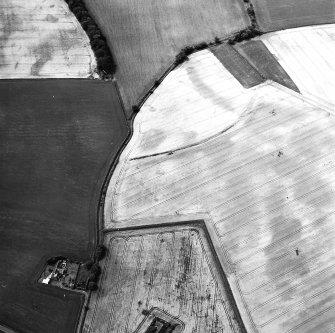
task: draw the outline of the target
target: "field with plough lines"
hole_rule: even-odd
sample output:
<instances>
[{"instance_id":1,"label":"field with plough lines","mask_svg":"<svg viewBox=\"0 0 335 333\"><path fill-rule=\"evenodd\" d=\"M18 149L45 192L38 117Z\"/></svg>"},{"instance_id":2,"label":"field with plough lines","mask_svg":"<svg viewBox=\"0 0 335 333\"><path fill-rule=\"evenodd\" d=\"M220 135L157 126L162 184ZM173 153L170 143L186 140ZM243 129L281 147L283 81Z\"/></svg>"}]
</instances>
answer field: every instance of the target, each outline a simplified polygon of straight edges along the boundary
<instances>
[{"instance_id":1,"label":"field with plough lines","mask_svg":"<svg viewBox=\"0 0 335 333\"><path fill-rule=\"evenodd\" d=\"M38 278L48 258L58 255L62 255L82 261L88 260L95 242L96 219L101 189L110 165L127 135L128 129L115 87L114 83L95 80L0 80L0 94L1 98L0 117L0 259L1 263L0 278L0 322L18 332L51 333L73 333L76 327L84 299L84 294L37 283Z\"/></svg>"},{"instance_id":2,"label":"field with plough lines","mask_svg":"<svg viewBox=\"0 0 335 333\"><path fill-rule=\"evenodd\" d=\"M1 0L0 5L0 78L36 78L40 77L55 78L77 78L88 77L93 74L96 68L96 63L94 55L91 49L88 37L64 1L48 0L44 1L36 0L23 1L17 0Z\"/></svg>"},{"instance_id":3,"label":"field with plough lines","mask_svg":"<svg viewBox=\"0 0 335 333\"><path fill-rule=\"evenodd\" d=\"M244 8L242 0L200 0L196 1L167 0L163 1L149 0L142 1L134 0L84 0L88 8L106 36L118 66L116 77L119 83L122 96L127 110L141 98L170 65L181 48L197 43L213 41L216 36L221 38L246 27L251 24Z\"/></svg>"},{"instance_id":4,"label":"field with plough lines","mask_svg":"<svg viewBox=\"0 0 335 333\"><path fill-rule=\"evenodd\" d=\"M263 35L261 39L270 51L276 58L297 86L302 94L314 99L320 103L331 105L335 105L334 83L335 71L335 62L334 58L335 46L335 25L322 25L324 26L307 27L281 31Z\"/></svg>"},{"instance_id":5,"label":"field with plough lines","mask_svg":"<svg viewBox=\"0 0 335 333\"><path fill-rule=\"evenodd\" d=\"M269 79L297 92L299 92L299 90L293 81L287 73L279 63L275 57L268 49L262 41L258 40L253 40L243 43L237 43L235 46L235 50L248 61L250 66L253 66L261 76L265 79Z\"/></svg>"},{"instance_id":6,"label":"field with plough lines","mask_svg":"<svg viewBox=\"0 0 335 333\"><path fill-rule=\"evenodd\" d=\"M109 254L103 264L103 272L100 290L92 295L90 306L85 322L83 332L120 332L124 333L136 332L150 312L156 309L172 319L178 317L177 327L173 332L190 333L194 332L223 333L235 333L244 332L240 327L237 320L238 316L232 308L221 270L217 266L205 234L201 228L194 225L174 226L135 230L122 231L108 233L105 241Z\"/></svg>"},{"instance_id":7,"label":"field with plough lines","mask_svg":"<svg viewBox=\"0 0 335 333\"><path fill-rule=\"evenodd\" d=\"M152 137L153 131L159 131L164 136L165 127L163 123L149 120L150 108L143 107L135 121L135 131L132 139L124 151L109 185L105 206L105 227L113 228L129 224L135 219L150 219L159 216L176 217L200 214L208 216L207 222L218 240L219 257L222 261L245 325L249 332L270 333L295 332L299 333L330 332L333 327L335 307L334 285L335 267L335 227L335 172L335 121L329 110L291 90L268 81L263 84L249 89L250 101L245 110L227 131L220 133L219 128L225 128L224 119L217 119L217 135L192 147L186 146L165 153L154 146L151 151L147 146L144 157L141 145L136 143L147 141L146 136ZM177 108L165 114L165 122L175 121L182 116ZM179 130L176 125L175 132L169 129L166 135L173 137ZM192 119L190 115L187 125L192 129ZM226 111L226 106L221 104L222 112ZM212 87L208 81L207 91ZM143 119L146 127L141 128ZM192 58L188 65L192 67ZM194 118L196 124L199 115Z\"/></svg>"},{"instance_id":8,"label":"field with plough lines","mask_svg":"<svg viewBox=\"0 0 335 333\"><path fill-rule=\"evenodd\" d=\"M206 50L192 55L189 61L172 71L146 102L136 119L134 124L139 135L138 140L132 140L134 153L133 157L140 158L149 154L161 153L188 146L197 144L227 130L236 123L251 102L251 92L243 87L228 70L223 67L218 59L210 52Z\"/></svg>"},{"instance_id":9,"label":"field with plough lines","mask_svg":"<svg viewBox=\"0 0 335 333\"><path fill-rule=\"evenodd\" d=\"M255 8L257 20L261 29L265 31L271 31L291 28L295 28L301 26L313 25L329 23L334 23L335 19L334 20L335 9L333 0L286 0L251 0Z\"/></svg>"}]
</instances>

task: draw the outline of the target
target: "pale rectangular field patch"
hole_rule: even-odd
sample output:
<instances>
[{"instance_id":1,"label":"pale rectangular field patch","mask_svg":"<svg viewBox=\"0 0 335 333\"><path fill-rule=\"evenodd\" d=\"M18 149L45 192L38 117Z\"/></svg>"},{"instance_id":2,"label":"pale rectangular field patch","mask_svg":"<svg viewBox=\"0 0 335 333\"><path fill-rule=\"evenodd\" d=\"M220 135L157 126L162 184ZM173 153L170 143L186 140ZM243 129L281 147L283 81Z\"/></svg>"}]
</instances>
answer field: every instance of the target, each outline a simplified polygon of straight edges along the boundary
<instances>
[{"instance_id":1,"label":"pale rectangular field patch","mask_svg":"<svg viewBox=\"0 0 335 333\"><path fill-rule=\"evenodd\" d=\"M260 38L294 82L302 94L308 97L314 98L316 101L330 105L335 105L334 85L335 69L335 62L334 58L335 46L335 25L326 25L322 26L307 27L281 31L264 35Z\"/></svg>"},{"instance_id":2,"label":"pale rectangular field patch","mask_svg":"<svg viewBox=\"0 0 335 333\"><path fill-rule=\"evenodd\" d=\"M70 11L64 0L59 1L51 0L44 1L32 0L27 1L4 0L0 1L0 79L29 78L88 78L96 71L96 60L90 45L89 39L74 15Z\"/></svg>"},{"instance_id":3,"label":"pale rectangular field patch","mask_svg":"<svg viewBox=\"0 0 335 333\"><path fill-rule=\"evenodd\" d=\"M238 321L239 316L234 310L231 295L228 289L224 274L214 256L202 223L193 223L184 224L171 224L167 226L119 231L111 231L105 234L105 243L108 249L108 256L103 262L103 271L98 291L92 294L88 312L85 322L83 332L113 332L128 333L137 332L146 320L152 311L165 314L165 320L178 324L176 331L185 333L200 332L214 332L231 333L245 332Z\"/></svg>"}]
</instances>

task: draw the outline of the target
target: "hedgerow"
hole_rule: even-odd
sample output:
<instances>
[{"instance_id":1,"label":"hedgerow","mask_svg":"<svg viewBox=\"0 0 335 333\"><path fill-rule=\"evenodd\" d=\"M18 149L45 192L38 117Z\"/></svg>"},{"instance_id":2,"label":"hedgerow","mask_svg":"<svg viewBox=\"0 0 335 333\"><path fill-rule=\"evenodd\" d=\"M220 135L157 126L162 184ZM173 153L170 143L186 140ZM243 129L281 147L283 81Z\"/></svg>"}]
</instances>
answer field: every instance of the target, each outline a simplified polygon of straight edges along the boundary
<instances>
[{"instance_id":1,"label":"hedgerow","mask_svg":"<svg viewBox=\"0 0 335 333\"><path fill-rule=\"evenodd\" d=\"M253 38L262 34L259 30L253 27L249 27L236 33L235 35L228 40L228 44L232 45L238 42L241 42Z\"/></svg>"},{"instance_id":2,"label":"hedgerow","mask_svg":"<svg viewBox=\"0 0 335 333\"><path fill-rule=\"evenodd\" d=\"M257 23L256 16L253 5L250 1L251 0L244 0L245 5L247 12L248 15L251 21L251 24L254 29L258 29L258 25Z\"/></svg>"},{"instance_id":3,"label":"hedgerow","mask_svg":"<svg viewBox=\"0 0 335 333\"><path fill-rule=\"evenodd\" d=\"M83 1L84 0L65 0L71 10L78 20L88 36L89 37L91 46L96 58L99 72L102 77L114 74L116 70L116 65L107 43L106 39L97 25L93 19L90 15Z\"/></svg>"},{"instance_id":4,"label":"hedgerow","mask_svg":"<svg viewBox=\"0 0 335 333\"><path fill-rule=\"evenodd\" d=\"M209 43L203 42L191 46L187 46L185 47L176 55L174 63L176 65L178 65L189 59L188 56L193 53L197 51L203 50L207 48Z\"/></svg>"}]
</instances>

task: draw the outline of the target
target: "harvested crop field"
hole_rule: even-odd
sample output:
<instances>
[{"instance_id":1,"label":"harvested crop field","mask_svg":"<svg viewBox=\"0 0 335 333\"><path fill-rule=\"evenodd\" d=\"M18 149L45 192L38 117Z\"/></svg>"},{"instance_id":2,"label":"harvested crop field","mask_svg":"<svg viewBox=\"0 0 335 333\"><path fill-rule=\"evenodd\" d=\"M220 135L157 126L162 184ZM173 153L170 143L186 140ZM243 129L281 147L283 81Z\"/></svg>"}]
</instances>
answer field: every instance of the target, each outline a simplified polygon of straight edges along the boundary
<instances>
[{"instance_id":1,"label":"harvested crop field","mask_svg":"<svg viewBox=\"0 0 335 333\"><path fill-rule=\"evenodd\" d=\"M269 50L275 57L297 86L302 94L320 103L328 105L335 105L334 83L335 71L335 62L334 58L335 46L335 25L323 25L325 26L307 27L288 30L267 34L261 37L262 40Z\"/></svg>"},{"instance_id":2,"label":"harvested crop field","mask_svg":"<svg viewBox=\"0 0 335 333\"><path fill-rule=\"evenodd\" d=\"M64 1L50 0L41 1L37 0L22 1L18 0L1 0L0 5L0 79L13 78L85 78L93 74L96 69L96 63L94 55L91 49L88 37Z\"/></svg>"},{"instance_id":3,"label":"harvested crop field","mask_svg":"<svg viewBox=\"0 0 335 333\"><path fill-rule=\"evenodd\" d=\"M149 98L142 108L143 112L138 114L134 123L135 131L138 131L140 135L138 139L132 141L133 158L141 158L150 155L182 148L186 145L191 146L207 140L232 127L251 102L251 93L240 84L228 70L224 68L218 59L207 49L191 56L189 60L170 73L162 83Z\"/></svg>"},{"instance_id":4,"label":"harvested crop field","mask_svg":"<svg viewBox=\"0 0 335 333\"><path fill-rule=\"evenodd\" d=\"M315 25L335 22L335 9L333 0L286 0L252 0L255 10L258 23L260 27L263 31L271 31L291 28L295 28L300 26Z\"/></svg>"},{"instance_id":5,"label":"harvested crop field","mask_svg":"<svg viewBox=\"0 0 335 333\"><path fill-rule=\"evenodd\" d=\"M142 97L159 77L171 64L182 47L205 41L214 40L215 36L221 37L244 28L250 24L249 19L244 8L242 0L210 0L188 1L172 0L160 1L148 0L144 1L132 0L85 0L87 6L106 36L118 66L116 77L119 83L122 96L128 110Z\"/></svg>"},{"instance_id":6,"label":"harvested crop field","mask_svg":"<svg viewBox=\"0 0 335 333\"><path fill-rule=\"evenodd\" d=\"M108 248L108 255L102 264L103 268L102 278L98 292L93 293L84 326L83 332L118 332L123 333L138 332L151 311L161 312L169 319L177 324L177 329L173 331L186 333L199 332L209 332L233 333L244 332L237 320L238 316L230 302L231 298L221 270L216 261L206 235L201 226L194 223L187 225L175 225L142 229L110 232L106 234L105 244Z\"/></svg>"},{"instance_id":7,"label":"harvested crop field","mask_svg":"<svg viewBox=\"0 0 335 333\"><path fill-rule=\"evenodd\" d=\"M95 238L98 208L101 188L112 160L127 134L127 128L122 110L113 83L100 82L88 80L1 80L0 85L1 104L0 111L0 211L0 256L1 260L0 283L0 322L18 332L74 332L83 299L83 295L37 284L38 275L42 272L46 258L58 255L64 255L74 259L85 260L89 257Z\"/></svg>"},{"instance_id":8,"label":"harvested crop field","mask_svg":"<svg viewBox=\"0 0 335 333\"><path fill-rule=\"evenodd\" d=\"M331 109L322 108L311 100L276 83L266 82L261 85L248 89L252 101L230 129L192 147L185 146L160 155L156 148L146 151L146 156L142 158L142 147L138 142L145 141L154 129L164 135L164 127L153 121L151 128L148 115L151 109L143 107L135 121L134 136L122 154L119 164L110 182L105 205L105 223L108 228L130 225L135 227L138 219L147 220L160 216L207 216L207 223L218 240L218 256L222 262L245 326L248 332L273 333L293 332L298 333L330 332L333 328L335 297L332 291L335 273L334 188L333 178L335 131L335 123ZM166 122L182 118L181 110L175 109L165 116ZM140 131L142 119L147 119L146 127L151 130ZM226 124L222 119L217 128ZM188 126L192 128L192 120L190 116ZM226 107L222 104L223 113Z\"/></svg>"}]
</instances>

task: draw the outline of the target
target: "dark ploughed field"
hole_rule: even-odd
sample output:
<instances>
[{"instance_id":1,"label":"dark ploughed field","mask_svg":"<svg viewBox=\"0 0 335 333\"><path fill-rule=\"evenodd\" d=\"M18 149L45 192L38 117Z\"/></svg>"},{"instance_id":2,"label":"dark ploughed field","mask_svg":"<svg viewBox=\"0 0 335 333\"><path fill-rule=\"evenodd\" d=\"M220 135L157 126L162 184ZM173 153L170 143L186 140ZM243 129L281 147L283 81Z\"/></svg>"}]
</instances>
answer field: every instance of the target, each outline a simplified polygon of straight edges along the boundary
<instances>
[{"instance_id":1,"label":"dark ploughed field","mask_svg":"<svg viewBox=\"0 0 335 333\"><path fill-rule=\"evenodd\" d=\"M214 41L215 36L223 37L247 27L251 23L244 8L243 0L166 0L162 1L152 0L84 0L90 12L99 26L103 30L118 66L116 77L120 86L122 97L129 115L131 114L131 106L137 103L163 73L172 63L176 55L183 47L197 43Z\"/></svg>"},{"instance_id":2,"label":"dark ploughed field","mask_svg":"<svg viewBox=\"0 0 335 333\"><path fill-rule=\"evenodd\" d=\"M257 20L262 31L269 31L278 30L303 26L330 23L334 23L335 19L335 2L331 0L258 0L251 0L255 8Z\"/></svg>"},{"instance_id":3,"label":"dark ploughed field","mask_svg":"<svg viewBox=\"0 0 335 333\"><path fill-rule=\"evenodd\" d=\"M45 258L59 254L63 254L75 259L84 260L88 258L95 242L95 234L100 192L105 178L111 163L128 132L123 113L113 83L100 82L88 80L2 80L0 84L0 253L1 260L0 281L0 323L12 328L18 332L73 332L77 323L83 300L82 295L36 284L37 274L41 271Z\"/></svg>"}]
</instances>

